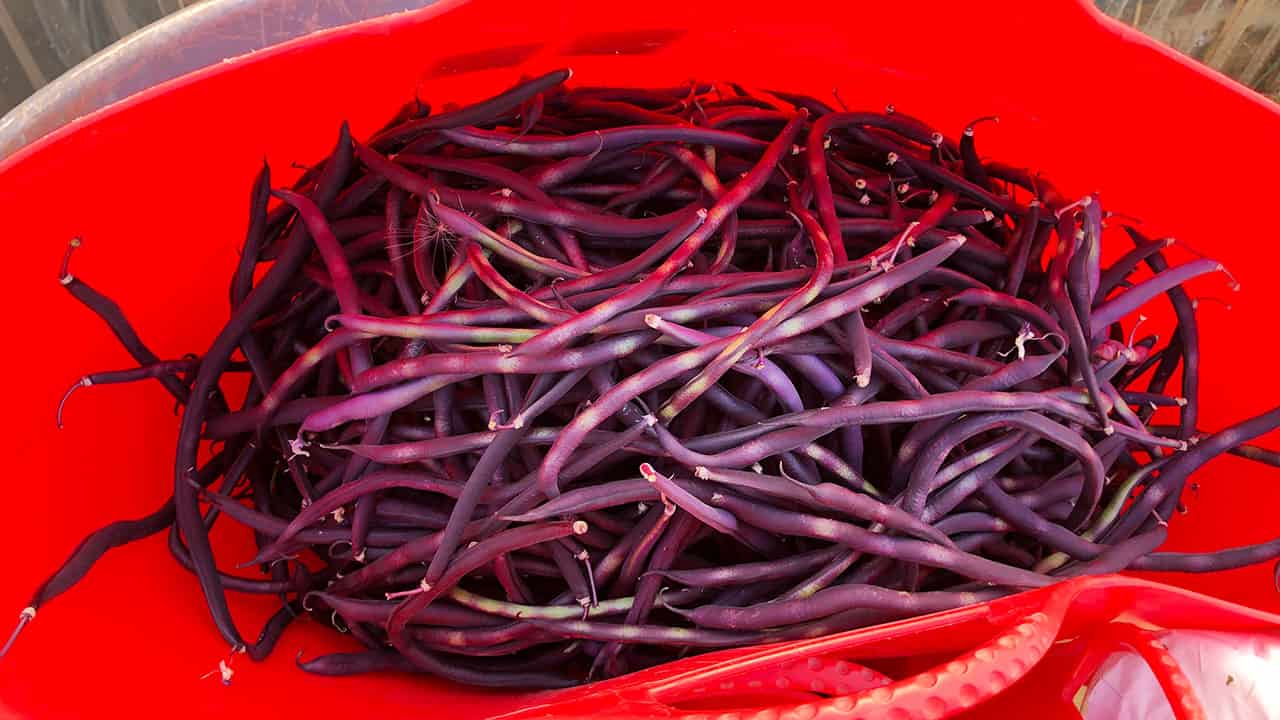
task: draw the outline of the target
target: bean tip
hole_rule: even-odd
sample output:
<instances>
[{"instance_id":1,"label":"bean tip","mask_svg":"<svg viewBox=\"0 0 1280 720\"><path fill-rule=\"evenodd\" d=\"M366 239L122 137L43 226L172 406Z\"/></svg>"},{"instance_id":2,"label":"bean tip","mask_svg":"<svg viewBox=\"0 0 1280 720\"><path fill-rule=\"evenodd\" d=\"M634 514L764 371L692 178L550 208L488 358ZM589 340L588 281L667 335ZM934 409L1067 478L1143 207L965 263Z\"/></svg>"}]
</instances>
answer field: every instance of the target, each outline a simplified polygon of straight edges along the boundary
<instances>
[{"instance_id":1,"label":"bean tip","mask_svg":"<svg viewBox=\"0 0 1280 720\"><path fill-rule=\"evenodd\" d=\"M28 606L20 612L18 621L16 626L5 643L0 649L0 658L4 657L9 651L26 625L30 623L36 616L36 608L33 606Z\"/></svg>"},{"instance_id":2,"label":"bean tip","mask_svg":"<svg viewBox=\"0 0 1280 720\"><path fill-rule=\"evenodd\" d=\"M570 527L574 535L584 535L589 529L588 523L582 520L575 520Z\"/></svg>"},{"instance_id":3,"label":"bean tip","mask_svg":"<svg viewBox=\"0 0 1280 720\"><path fill-rule=\"evenodd\" d=\"M80 236L75 236L69 241L60 266L59 281L63 286L68 286L74 281L74 277L69 270L69 265L75 250L81 246L82 242Z\"/></svg>"},{"instance_id":4,"label":"bean tip","mask_svg":"<svg viewBox=\"0 0 1280 720\"><path fill-rule=\"evenodd\" d=\"M978 127L978 123L993 123L1000 124L1000 115L982 115L984 116L974 120L964 128L964 133L965 137L973 137L973 128Z\"/></svg>"}]
</instances>

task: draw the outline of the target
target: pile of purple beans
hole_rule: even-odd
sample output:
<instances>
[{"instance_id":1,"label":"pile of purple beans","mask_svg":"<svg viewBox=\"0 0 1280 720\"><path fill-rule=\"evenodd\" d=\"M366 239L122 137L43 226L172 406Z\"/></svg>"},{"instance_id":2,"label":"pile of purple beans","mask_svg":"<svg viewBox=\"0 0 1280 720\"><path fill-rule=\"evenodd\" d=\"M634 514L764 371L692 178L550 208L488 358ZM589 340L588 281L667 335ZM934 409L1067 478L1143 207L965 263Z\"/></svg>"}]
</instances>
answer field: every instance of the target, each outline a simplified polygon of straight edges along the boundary
<instances>
[{"instance_id":1,"label":"pile of purple beans","mask_svg":"<svg viewBox=\"0 0 1280 720\"><path fill-rule=\"evenodd\" d=\"M1197 303L1183 284L1204 274L1211 293L1235 282L1210 258L1171 263L1174 241L1148 238L1103 210L1097 195L1067 199L1036 174L980 157L972 124L956 141L902 112L849 112L805 96L726 83L664 88L566 87L564 70L533 79L482 102L437 113L416 100L363 144L342 129L335 149L288 190L273 189L265 166L252 187L246 242L230 284L230 318L206 352L171 361L152 354L117 305L63 267L61 284L112 327L139 367L86 376L72 388L154 378L183 405L171 499L152 515L97 530L35 594L18 629L111 548L166 530L174 559L197 577L218 630L233 649L264 657L293 620L309 615L350 634L363 650L311 659L302 668L331 676L390 669L426 672L466 684L553 688L628 672L702 650L822 635L991 599L1078 575L1136 569L1202 573L1280 557L1280 541L1199 554L1158 552L1191 473L1226 451L1276 465L1276 454L1246 443L1280 425L1280 409L1210 434L1199 430ZM245 638L228 608L227 592L278 596L281 607L254 641ZM253 531L256 557L215 557L208 530L220 518ZM1166 339L1142 332L1140 312L1161 300L1171 304L1176 329ZM1120 247L1101 262L1103 233Z\"/></svg>"}]
</instances>

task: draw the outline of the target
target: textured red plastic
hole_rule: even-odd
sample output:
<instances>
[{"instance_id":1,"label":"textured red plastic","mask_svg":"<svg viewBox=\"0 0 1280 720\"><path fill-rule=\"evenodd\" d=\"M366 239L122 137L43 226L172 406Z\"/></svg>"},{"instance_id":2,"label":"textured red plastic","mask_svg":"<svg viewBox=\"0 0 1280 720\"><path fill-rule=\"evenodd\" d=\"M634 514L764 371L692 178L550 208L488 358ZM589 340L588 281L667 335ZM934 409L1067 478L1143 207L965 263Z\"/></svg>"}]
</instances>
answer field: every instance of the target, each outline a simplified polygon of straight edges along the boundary
<instances>
[{"instance_id":1,"label":"textured red plastic","mask_svg":"<svg viewBox=\"0 0 1280 720\"><path fill-rule=\"evenodd\" d=\"M1133 650L1143 660L1156 678L1168 702L1176 720L1205 720L1207 715L1188 678L1161 638L1166 631L1142 628L1134 624L1131 619L1099 622L1098 627L1087 630L1074 644L1079 646L1082 658L1063 688L1064 697L1073 697L1076 691L1085 686L1106 660L1114 653Z\"/></svg>"},{"instance_id":2,"label":"textured red plastic","mask_svg":"<svg viewBox=\"0 0 1280 720\"><path fill-rule=\"evenodd\" d=\"M1280 158L1280 112L1265 100L1070 1L744 3L731 0L655 0L644 4L470 0L331 31L217 65L91 115L0 163L0 209L7 249L0 304L5 309L6 563L0 606L16 615L35 585L90 528L115 517L148 513L168 496L176 422L169 401L157 387L101 387L73 398L64 431L55 430L52 411L63 389L85 371L130 364L106 330L57 287L57 264L68 237L85 238L75 272L119 299L148 341L167 357L204 349L226 313L225 298L253 175L265 155L280 182L329 147L343 118L360 137L378 127L415 90L435 104L476 99L527 74L568 65L583 84L661 84L699 78L732 78L829 97L834 87L851 107L894 105L956 134L973 117L997 112L1003 122L982 128L983 152L1043 172L1071 194L1099 190L1108 208L1140 216L1153 234L1172 234L1226 262L1243 285L1230 310L1203 305L1203 425L1211 430L1280 403L1275 367L1276 245L1266 204ZM0 714L27 718L308 716L394 718L441 712L459 720L539 707L544 715L613 711L701 713L692 680L670 696L634 684L700 672L721 682L771 684L784 694L721 693L751 701L738 717L942 717L957 710L952 700L992 698L959 717L1000 717L1035 707L1039 720L1077 715L1061 694L1079 656L1047 640L1085 635L1098 623L1128 614L1164 627L1273 628L1280 605L1266 566L1207 576L1161 576L1161 580L1260 610L1250 611L1186 592L1118 579L1090 580L1046 590L916 621L773 649L697 658L610 685L625 697L599 685L568 695L481 692L418 677L312 678L293 668L292 657L353 647L314 622L289 630L275 656L261 665L237 658L232 686L201 678L226 656L195 586L156 538L110 554L81 586L45 607L0 669ZM1199 495L1186 497L1189 514L1176 518L1168 548L1184 550L1257 542L1280 534L1280 484L1274 471L1227 457L1198 474ZM271 611L267 598L238 598L233 607L247 629ZM248 556L251 540L226 526L214 534L226 557ZM821 665L784 671L765 661L772 654ZM1220 284L1196 292L1223 295ZM863 674L853 662L885 675Z\"/></svg>"},{"instance_id":3,"label":"textured red plastic","mask_svg":"<svg viewBox=\"0 0 1280 720\"><path fill-rule=\"evenodd\" d=\"M826 720L856 718L868 720L937 720L941 718L1020 717L1014 710L1035 706L1039 718L1079 718L1072 698L1108 653L1132 647L1151 665L1179 720L1193 720L1205 717L1188 681L1151 627L1167 629L1193 628L1265 633L1280 633L1280 617L1174 587L1121 576L1081 578L991 603L808 641L715 653L594 685L545 695L538 704L501 716L501 720L606 717L660 717L687 720ZM804 687L797 671L846 678L843 686L818 679ZM874 673L881 666L901 679L887 681ZM716 703L703 701L712 694Z\"/></svg>"}]
</instances>

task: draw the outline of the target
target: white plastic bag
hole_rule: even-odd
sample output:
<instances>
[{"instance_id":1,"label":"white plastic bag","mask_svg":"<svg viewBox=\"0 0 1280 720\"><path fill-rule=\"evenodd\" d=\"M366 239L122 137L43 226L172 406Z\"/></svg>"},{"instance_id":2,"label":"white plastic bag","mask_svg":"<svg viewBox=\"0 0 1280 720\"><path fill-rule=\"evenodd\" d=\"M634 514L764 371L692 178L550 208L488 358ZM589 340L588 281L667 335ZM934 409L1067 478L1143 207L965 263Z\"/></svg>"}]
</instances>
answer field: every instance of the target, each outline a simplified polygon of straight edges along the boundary
<instances>
[{"instance_id":1,"label":"white plastic bag","mask_svg":"<svg viewBox=\"0 0 1280 720\"><path fill-rule=\"evenodd\" d=\"M1211 720L1280 720L1280 637L1209 631L1171 631L1159 637L1180 665ZM1116 652L1107 659L1089 684L1082 711L1085 720L1172 720L1174 716L1156 679L1145 662L1135 652Z\"/></svg>"}]
</instances>

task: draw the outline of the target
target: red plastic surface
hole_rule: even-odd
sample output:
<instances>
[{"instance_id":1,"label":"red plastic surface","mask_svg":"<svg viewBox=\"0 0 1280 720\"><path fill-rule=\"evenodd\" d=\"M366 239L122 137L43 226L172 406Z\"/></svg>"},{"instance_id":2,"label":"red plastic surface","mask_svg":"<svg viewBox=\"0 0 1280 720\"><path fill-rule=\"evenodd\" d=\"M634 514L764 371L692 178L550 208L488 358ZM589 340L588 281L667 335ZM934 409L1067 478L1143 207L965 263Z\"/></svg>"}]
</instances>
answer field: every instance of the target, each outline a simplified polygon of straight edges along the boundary
<instances>
[{"instance_id":1,"label":"red plastic surface","mask_svg":"<svg viewBox=\"0 0 1280 720\"><path fill-rule=\"evenodd\" d=\"M1274 371L1277 246L1264 204L1280 159L1280 110L1070 1L849 3L827 0L798 4L660 0L645 5L550 1L470 0L334 31L216 66L92 115L0 163L0 209L7 249L0 303L6 310L6 482L4 524L9 557L0 589L0 618L16 616L34 586L88 530L111 518L147 513L167 497L176 420L161 389L104 387L74 397L61 433L52 422L57 397L80 373L130 364L107 331L61 291L56 281L58 260L69 236L85 237L76 273L119 299L149 342L166 356L204 349L226 313L225 288L243 229L249 184L264 154L285 183L291 161L307 162L328 148L343 118L362 136L381 124L415 89L435 104L475 99L526 74L568 64L581 84L665 84L691 78L745 78L757 86L787 88L829 97L834 86L850 106L879 107L890 102L953 133L977 115L999 113L1002 123L983 132L983 151L1014 163L1032 163L1068 192L1100 191L1109 208L1140 216L1153 234L1174 234L1227 263L1243 285L1232 310L1203 306L1203 426L1212 429L1280 403ZM548 699L465 689L415 677L321 679L295 670L291 656L352 647L330 630L308 623L287 633L274 657L258 666L239 658L232 687L201 678L226 655L192 580L172 563L160 537L109 555L81 586L47 606L0 668L0 715L37 718L129 716L248 717L269 714L393 718L442 711L459 720L513 711ZM1200 493L1175 523L1169 549L1208 548L1259 541L1280 534L1280 475L1230 457L1199 474ZM1038 612L1054 623L1045 592L1004 601L1026 613L929 632L870 631L895 678L976 649ZM1044 718L1072 716L1060 695L1072 661L1054 648L1025 678L964 717L998 717L1003 710L1045 707ZM1280 610L1268 567L1163 580L1257 608ZM1215 627L1228 611L1118 588L1081 596L1118 614L1134 602L1174 624ZM246 628L269 613L268 601L249 597L234 604ZM250 547L248 535L218 536L221 547Z\"/></svg>"}]
</instances>

